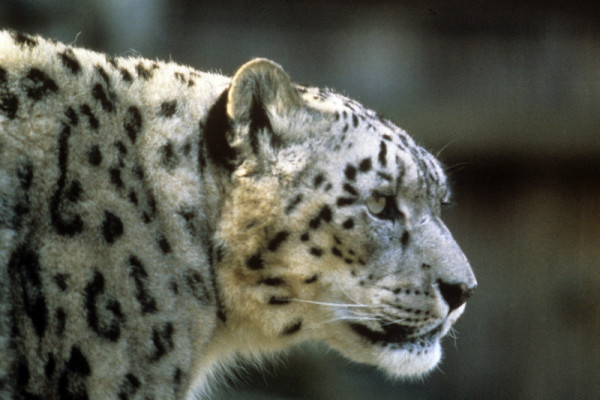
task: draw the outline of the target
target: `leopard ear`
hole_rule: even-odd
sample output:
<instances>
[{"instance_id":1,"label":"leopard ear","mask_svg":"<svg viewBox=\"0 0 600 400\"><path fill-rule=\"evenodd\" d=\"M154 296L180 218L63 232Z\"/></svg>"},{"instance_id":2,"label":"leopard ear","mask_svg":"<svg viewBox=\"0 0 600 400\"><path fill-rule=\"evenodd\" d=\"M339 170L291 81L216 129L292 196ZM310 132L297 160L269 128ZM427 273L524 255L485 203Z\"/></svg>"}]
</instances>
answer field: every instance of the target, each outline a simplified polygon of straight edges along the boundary
<instances>
[{"instance_id":1,"label":"leopard ear","mask_svg":"<svg viewBox=\"0 0 600 400\"><path fill-rule=\"evenodd\" d=\"M229 88L217 100L208 113L205 129L207 147L209 156L218 164L232 172L246 159L253 157L260 157L261 147L267 142L272 148L281 145L289 134L284 124L298 117L299 111L304 108L304 103L300 95L288 76L279 65L271 61L259 58L248 62L240 67L233 77Z\"/></svg>"},{"instance_id":2,"label":"leopard ear","mask_svg":"<svg viewBox=\"0 0 600 400\"><path fill-rule=\"evenodd\" d=\"M253 124L261 128L263 124L268 124L269 113L275 113L282 116L294 109L302 106L303 102L301 98L289 77L279 65L267 59L258 58L248 62L240 67L233 77L228 96L227 112L229 117L238 124Z\"/></svg>"},{"instance_id":3,"label":"leopard ear","mask_svg":"<svg viewBox=\"0 0 600 400\"><path fill-rule=\"evenodd\" d=\"M286 119L303 107L303 101L289 77L279 65L269 60L259 58L252 60L240 67L234 76L228 93L227 112L234 129L234 136L232 146L243 152L248 145L255 154L258 150L259 142L258 136L260 132L269 135L272 143L277 143L283 138L278 136L286 133L277 130L277 120Z\"/></svg>"}]
</instances>

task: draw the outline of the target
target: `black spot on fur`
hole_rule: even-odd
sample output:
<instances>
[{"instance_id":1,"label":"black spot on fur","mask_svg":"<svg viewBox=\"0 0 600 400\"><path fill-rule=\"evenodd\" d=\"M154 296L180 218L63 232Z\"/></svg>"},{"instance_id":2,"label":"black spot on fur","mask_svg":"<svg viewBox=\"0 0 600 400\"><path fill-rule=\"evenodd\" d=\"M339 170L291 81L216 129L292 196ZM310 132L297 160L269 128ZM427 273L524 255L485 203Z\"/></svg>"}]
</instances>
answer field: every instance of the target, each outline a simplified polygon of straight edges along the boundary
<instances>
[{"instance_id":1,"label":"black spot on fur","mask_svg":"<svg viewBox=\"0 0 600 400\"><path fill-rule=\"evenodd\" d=\"M368 172L372 167L371 159L369 158L364 158L366 159L361 160L359 164L359 171L362 172Z\"/></svg>"},{"instance_id":2,"label":"black spot on fur","mask_svg":"<svg viewBox=\"0 0 600 400\"><path fill-rule=\"evenodd\" d=\"M290 299L286 297L283 297L271 296L268 303L270 305L285 305L289 304L291 300Z\"/></svg>"},{"instance_id":3,"label":"black spot on fur","mask_svg":"<svg viewBox=\"0 0 600 400\"><path fill-rule=\"evenodd\" d=\"M114 143L114 145L117 149L119 153L119 164L122 168L124 165L124 158L128 152L127 148L123 142L122 141L118 141Z\"/></svg>"},{"instance_id":4,"label":"black spot on fur","mask_svg":"<svg viewBox=\"0 0 600 400\"><path fill-rule=\"evenodd\" d=\"M302 325L302 321L297 321L285 327L282 333L282 335L289 335L293 334L297 332L301 329Z\"/></svg>"},{"instance_id":5,"label":"black spot on fur","mask_svg":"<svg viewBox=\"0 0 600 400\"><path fill-rule=\"evenodd\" d=\"M188 157L189 156L192 149L192 145L190 142L186 142L181 149L184 156L184 157Z\"/></svg>"},{"instance_id":6,"label":"black spot on fur","mask_svg":"<svg viewBox=\"0 0 600 400\"><path fill-rule=\"evenodd\" d=\"M114 57L106 55L106 57L105 55L106 61L112 68L117 69L119 68L118 63L116 59Z\"/></svg>"},{"instance_id":7,"label":"black spot on fur","mask_svg":"<svg viewBox=\"0 0 600 400\"><path fill-rule=\"evenodd\" d=\"M67 280L69 276L63 273L59 273L55 275L53 279L55 283L60 290L64 292L67 290Z\"/></svg>"},{"instance_id":8,"label":"black spot on fur","mask_svg":"<svg viewBox=\"0 0 600 400\"><path fill-rule=\"evenodd\" d=\"M302 201L303 199L303 194L299 194L289 202L286 206L284 211L286 215L288 215L292 213Z\"/></svg>"},{"instance_id":9,"label":"black spot on fur","mask_svg":"<svg viewBox=\"0 0 600 400\"><path fill-rule=\"evenodd\" d=\"M326 206L323 206L319 212L319 214L309 221L309 227L312 229L317 229L320 225L320 223L322 220L326 222L330 222L332 218L332 214L331 210L329 206L325 205Z\"/></svg>"},{"instance_id":10,"label":"black spot on fur","mask_svg":"<svg viewBox=\"0 0 600 400\"><path fill-rule=\"evenodd\" d=\"M331 251L333 252L331 253L337 257L342 258L343 256L342 252L336 247L332 247Z\"/></svg>"},{"instance_id":11,"label":"black spot on fur","mask_svg":"<svg viewBox=\"0 0 600 400\"><path fill-rule=\"evenodd\" d=\"M177 102L176 100L173 100L169 101L165 101L161 103L159 112L158 115L167 118L172 117L175 113L177 109Z\"/></svg>"},{"instance_id":12,"label":"black spot on fur","mask_svg":"<svg viewBox=\"0 0 600 400\"><path fill-rule=\"evenodd\" d=\"M178 214L181 215L185 222L185 227L188 232L191 236L196 236L197 232L197 229L195 221L196 219L196 212L194 209L188 208L184 208L180 210Z\"/></svg>"},{"instance_id":13,"label":"black spot on fur","mask_svg":"<svg viewBox=\"0 0 600 400\"><path fill-rule=\"evenodd\" d=\"M92 89L92 97L99 102L100 102L101 106L104 111L112 113L114 110L114 106L112 102L109 98L101 84L95 84Z\"/></svg>"},{"instance_id":14,"label":"black spot on fur","mask_svg":"<svg viewBox=\"0 0 600 400\"><path fill-rule=\"evenodd\" d=\"M216 245L218 246L215 246L215 251L216 259L217 263L219 263L223 260L225 253L225 251L224 246L220 245ZM211 261L211 265L213 265L212 263Z\"/></svg>"},{"instance_id":15,"label":"black spot on fur","mask_svg":"<svg viewBox=\"0 0 600 400\"><path fill-rule=\"evenodd\" d=\"M141 307L142 314L150 313L154 313L158 311L156 301L149 292L146 283L149 280L148 275L141 261L136 256L132 256L129 258L130 270L130 275L133 279L136 287L135 295Z\"/></svg>"},{"instance_id":16,"label":"black spot on fur","mask_svg":"<svg viewBox=\"0 0 600 400\"><path fill-rule=\"evenodd\" d=\"M66 185L66 179L68 159L68 142L71 132L69 126L64 126L59 136L59 151L58 159L60 175L56 184L57 188L50 201L50 212L51 222L58 234L65 236L73 236L83 231L83 221L80 215L76 214L69 220L63 216L64 211L62 206L63 200L63 192Z\"/></svg>"},{"instance_id":17,"label":"black spot on fur","mask_svg":"<svg viewBox=\"0 0 600 400\"><path fill-rule=\"evenodd\" d=\"M318 275L316 274L310 277L305 279L304 282L306 284L310 284L316 282L318 279Z\"/></svg>"},{"instance_id":18,"label":"black spot on fur","mask_svg":"<svg viewBox=\"0 0 600 400\"><path fill-rule=\"evenodd\" d=\"M122 312L120 303L116 300L104 297L105 287L105 281L104 277L100 272L96 271L91 281L86 285L85 292L85 305L87 317L87 321L90 328L100 336L111 341L115 342L120 338L121 328L125 321L125 318ZM97 304L104 298L104 307L101 307ZM108 313L112 314L111 318L108 317Z\"/></svg>"},{"instance_id":19,"label":"black spot on fur","mask_svg":"<svg viewBox=\"0 0 600 400\"><path fill-rule=\"evenodd\" d=\"M123 188L124 185L121 176L121 170L118 168L111 168L109 171L110 178L110 182L118 188Z\"/></svg>"},{"instance_id":20,"label":"black spot on fur","mask_svg":"<svg viewBox=\"0 0 600 400\"><path fill-rule=\"evenodd\" d=\"M203 303L208 303L211 299L211 297L205 282L200 273L195 270L191 269L185 272L185 279L186 283L192 294L196 299Z\"/></svg>"},{"instance_id":21,"label":"black spot on fur","mask_svg":"<svg viewBox=\"0 0 600 400\"><path fill-rule=\"evenodd\" d=\"M390 141L392 141L392 137L386 134L384 134L383 137L383 139L389 142Z\"/></svg>"},{"instance_id":22,"label":"black spot on fur","mask_svg":"<svg viewBox=\"0 0 600 400\"><path fill-rule=\"evenodd\" d=\"M131 373L127 373L124 380L121 384L119 389L118 396L119 400L128 400L132 398L135 394L141 385L140 380L136 376Z\"/></svg>"},{"instance_id":23,"label":"black spot on fur","mask_svg":"<svg viewBox=\"0 0 600 400\"><path fill-rule=\"evenodd\" d=\"M255 254L248 259L246 263L247 267L252 270L259 270L264 268L264 262L260 254Z\"/></svg>"},{"instance_id":24,"label":"black spot on fur","mask_svg":"<svg viewBox=\"0 0 600 400\"><path fill-rule=\"evenodd\" d=\"M81 351L78 346L73 346L71 349L71 354L69 359L66 364L66 368L69 370L77 373L84 376L91 376L91 369L89 364L86 358Z\"/></svg>"},{"instance_id":25,"label":"black spot on fur","mask_svg":"<svg viewBox=\"0 0 600 400\"><path fill-rule=\"evenodd\" d=\"M124 230L122 220L114 214L110 212L105 210L104 215L104 219L102 225L102 233L105 240L110 244L114 243L114 241L118 239L122 235Z\"/></svg>"},{"instance_id":26,"label":"black spot on fur","mask_svg":"<svg viewBox=\"0 0 600 400\"><path fill-rule=\"evenodd\" d=\"M98 120L91 110L90 106L86 104L83 104L80 108L80 112L85 116L87 117L89 125L93 130L97 130L99 126L99 122Z\"/></svg>"},{"instance_id":27,"label":"black spot on fur","mask_svg":"<svg viewBox=\"0 0 600 400\"><path fill-rule=\"evenodd\" d=\"M41 277L41 271L38 253L25 247L20 247L11 256L8 265L9 274L15 279L15 284L20 286L22 299L22 306L25 313L31 321L34 329L39 338L43 337L46 330L48 319L48 312Z\"/></svg>"},{"instance_id":28,"label":"black spot on fur","mask_svg":"<svg viewBox=\"0 0 600 400\"><path fill-rule=\"evenodd\" d=\"M353 113L352 118L354 128L356 128L358 126L358 122L359 122L357 117L355 113L354 115Z\"/></svg>"},{"instance_id":29,"label":"black spot on fur","mask_svg":"<svg viewBox=\"0 0 600 400\"><path fill-rule=\"evenodd\" d=\"M404 250L406 248L408 244L410 239L410 235L408 231L404 231L401 238L401 243Z\"/></svg>"},{"instance_id":30,"label":"black spot on fur","mask_svg":"<svg viewBox=\"0 0 600 400\"><path fill-rule=\"evenodd\" d=\"M152 77L153 73L153 69L151 68L146 68L146 66L141 62L135 66L135 68L136 72L140 78L145 79L143 80L148 80Z\"/></svg>"},{"instance_id":31,"label":"black spot on fur","mask_svg":"<svg viewBox=\"0 0 600 400\"><path fill-rule=\"evenodd\" d=\"M132 143L135 143L136 139L142 128L142 117L140 112L138 108L134 106L130 106L127 110L124 120L124 127L126 132Z\"/></svg>"},{"instance_id":32,"label":"black spot on fur","mask_svg":"<svg viewBox=\"0 0 600 400\"><path fill-rule=\"evenodd\" d=\"M349 218L345 220L342 225L344 229L352 229L354 226L354 222L352 218Z\"/></svg>"},{"instance_id":33,"label":"black spot on fur","mask_svg":"<svg viewBox=\"0 0 600 400\"><path fill-rule=\"evenodd\" d=\"M56 368L56 362L53 353L48 353L47 360L44 367L44 374L47 380L50 380L52 377Z\"/></svg>"},{"instance_id":34,"label":"black spot on fur","mask_svg":"<svg viewBox=\"0 0 600 400\"><path fill-rule=\"evenodd\" d=\"M91 375L91 369L88 361L81 351L78 346L73 346L71 350L71 355L66 364L66 368L61 375L58 382L58 398L68 400L88 400L88 393L86 385L86 378Z\"/></svg>"},{"instance_id":35,"label":"black spot on fur","mask_svg":"<svg viewBox=\"0 0 600 400\"><path fill-rule=\"evenodd\" d=\"M88 153L88 161L91 165L95 166L99 166L101 164L102 160L102 155L101 153L98 145L93 145L90 149Z\"/></svg>"},{"instance_id":36,"label":"black spot on fur","mask_svg":"<svg viewBox=\"0 0 600 400\"><path fill-rule=\"evenodd\" d=\"M352 195L353 196L358 196L358 193L356 189L351 185L347 183L346 182L343 186L344 191L345 191Z\"/></svg>"},{"instance_id":37,"label":"black spot on fur","mask_svg":"<svg viewBox=\"0 0 600 400\"><path fill-rule=\"evenodd\" d=\"M264 285L271 286L281 286L285 284L285 282L282 278L276 277L268 277L270 278L265 278L260 280L259 283Z\"/></svg>"},{"instance_id":38,"label":"black spot on fur","mask_svg":"<svg viewBox=\"0 0 600 400\"><path fill-rule=\"evenodd\" d=\"M62 337L64 333L66 326L66 314L65 310L61 307L58 307L55 314L56 332L57 336Z\"/></svg>"},{"instance_id":39,"label":"black spot on fur","mask_svg":"<svg viewBox=\"0 0 600 400\"><path fill-rule=\"evenodd\" d=\"M228 90L225 90L219 97L208 113L205 125L204 136L208 156L217 164L225 168L231 172L234 170L236 156L236 152L230 145L226 136L230 126L226 110Z\"/></svg>"},{"instance_id":40,"label":"black spot on fur","mask_svg":"<svg viewBox=\"0 0 600 400\"><path fill-rule=\"evenodd\" d=\"M9 119L14 119L18 110L19 105L19 101L18 96L10 92L8 88L7 79L7 74L6 70L0 67L0 111L4 113Z\"/></svg>"},{"instance_id":41,"label":"black spot on fur","mask_svg":"<svg viewBox=\"0 0 600 400\"><path fill-rule=\"evenodd\" d=\"M22 84L27 95L31 100L38 101L52 93L58 93L58 87L55 81L42 71L36 68L31 68L23 80Z\"/></svg>"},{"instance_id":42,"label":"black spot on fur","mask_svg":"<svg viewBox=\"0 0 600 400\"><path fill-rule=\"evenodd\" d=\"M135 165L132 170L133 174L136 178L141 180L142 179L144 178L144 171L142 167L138 164L139 165Z\"/></svg>"},{"instance_id":43,"label":"black spot on fur","mask_svg":"<svg viewBox=\"0 0 600 400\"><path fill-rule=\"evenodd\" d=\"M171 247L169 243L165 237L161 235L158 241L159 246L161 250L164 254L167 254L171 252Z\"/></svg>"},{"instance_id":44,"label":"black spot on fur","mask_svg":"<svg viewBox=\"0 0 600 400\"><path fill-rule=\"evenodd\" d=\"M310 250L310 254L317 257L321 257L323 253L323 250L317 247L311 247Z\"/></svg>"},{"instance_id":45,"label":"black spot on fur","mask_svg":"<svg viewBox=\"0 0 600 400\"><path fill-rule=\"evenodd\" d=\"M323 175L321 174L319 174L314 178L313 183L313 187L316 189L323 183L325 179Z\"/></svg>"},{"instance_id":46,"label":"black spot on fur","mask_svg":"<svg viewBox=\"0 0 600 400\"><path fill-rule=\"evenodd\" d=\"M33 176L33 167L32 162L28 161L23 163L18 166L16 171L19 181L21 188L27 191L30 187L32 182Z\"/></svg>"},{"instance_id":47,"label":"black spot on fur","mask_svg":"<svg viewBox=\"0 0 600 400\"><path fill-rule=\"evenodd\" d=\"M173 383L176 385L182 384L181 383L183 377L183 373L182 370L178 367L177 367L173 375Z\"/></svg>"},{"instance_id":48,"label":"black spot on fur","mask_svg":"<svg viewBox=\"0 0 600 400\"><path fill-rule=\"evenodd\" d=\"M68 49L61 53L59 55L62 63L71 73L76 75L80 73L81 69L80 63L79 63L71 49Z\"/></svg>"},{"instance_id":49,"label":"black spot on fur","mask_svg":"<svg viewBox=\"0 0 600 400\"><path fill-rule=\"evenodd\" d=\"M78 123L78 118L77 114L73 108L69 106L65 112L65 116L67 117L69 125L76 126Z\"/></svg>"},{"instance_id":50,"label":"black spot on fur","mask_svg":"<svg viewBox=\"0 0 600 400\"><path fill-rule=\"evenodd\" d=\"M111 84L110 79L104 68L103 68L99 65L95 67L96 72L98 73L108 87L110 87Z\"/></svg>"},{"instance_id":51,"label":"black spot on fur","mask_svg":"<svg viewBox=\"0 0 600 400\"><path fill-rule=\"evenodd\" d=\"M18 388L24 388L28 383L30 379L30 373L28 365L24 362L18 362L17 366L16 367L15 375L16 384Z\"/></svg>"},{"instance_id":52,"label":"black spot on fur","mask_svg":"<svg viewBox=\"0 0 600 400\"><path fill-rule=\"evenodd\" d=\"M276 235L269 243L267 247L269 251L276 251L280 246L289 236L289 232L285 231L281 231L276 234Z\"/></svg>"},{"instance_id":53,"label":"black spot on fur","mask_svg":"<svg viewBox=\"0 0 600 400\"><path fill-rule=\"evenodd\" d=\"M301 241L305 242L309 240L310 238L308 233L303 233L300 237Z\"/></svg>"},{"instance_id":54,"label":"black spot on fur","mask_svg":"<svg viewBox=\"0 0 600 400\"><path fill-rule=\"evenodd\" d=\"M24 47L28 47L32 48L37 46L38 45L38 41L34 38L26 34L21 33L17 32L13 32L12 35L14 42L24 48Z\"/></svg>"},{"instance_id":55,"label":"black spot on fur","mask_svg":"<svg viewBox=\"0 0 600 400\"><path fill-rule=\"evenodd\" d=\"M184 74L180 72L175 72L174 75L175 78L181 82L181 83L186 84L186 79Z\"/></svg>"},{"instance_id":56,"label":"black spot on fur","mask_svg":"<svg viewBox=\"0 0 600 400\"><path fill-rule=\"evenodd\" d=\"M357 199L356 198L340 197L338 197L336 202L337 206L341 207L348 206L354 204Z\"/></svg>"},{"instance_id":57,"label":"black spot on fur","mask_svg":"<svg viewBox=\"0 0 600 400\"><path fill-rule=\"evenodd\" d=\"M179 158L175 152L174 147L171 141L169 141L158 150L161 154L161 163L164 167L168 169L172 169L176 167L179 162Z\"/></svg>"},{"instance_id":58,"label":"black spot on fur","mask_svg":"<svg viewBox=\"0 0 600 400\"><path fill-rule=\"evenodd\" d=\"M81 184L78 180L73 180L70 185L69 187L65 192L65 197L68 201L73 202L77 202L80 198L80 196L83 190Z\"/></svg>"},{"instance_id":59,"label":"black spot on fur","mask_svg":"<svg viewBox=\"0 0 600 400\"><path fill-rule=\"evenodd\" d=\"M378 156L379 163L384 167L386 167L387 162L386 158L387 154L387 147L385 142L381 140L380 145L380 150Z\"/></svg>"},{"instance_id":60,"label":"black spot on fur","mask_svg":"<svg viewBox=\"0 0 600 400\"><path fill-rule=\"evenodd\" d=\"M393 181L393 177L389 174L379 171L377 172L377 176L389 182Z\"/></svg>"},{"instance_id":61,"label":"black spot on fur","mask_svg":"<svg viewBox=\"0 0 600 400\"><path fill-rule=\"evenodd\" d=\"M152 330L152 342L154 346L154 352L151 357L151 361L156 361L174 349L175 345L173 339L174 332L175 330L173 325L171 322L167 322L160 328L154 327Z\"/></svg>"},{"instance_id":62,"label":"black spot on fur","mask_svg":"<svg viewBox=\"0 0 600 400\"><path fill-rule=\"evenodd\" d=\"M347 179L351 181L355 181L356 179L356 173L357 171L355 166L348 164L344 172Z\"/></svg>"},{"instance_id":63,"label":"black spot on fur","mask_svg":"<svg viewBox=\"0 0 600 400\"><path fill-rule=\"evenodd\" d=\"M133 81L133 78L131 74L128 70L124 68L120 68L120 72L121 76L124 81L129 83Z\"/></svg>"}]
</instances>

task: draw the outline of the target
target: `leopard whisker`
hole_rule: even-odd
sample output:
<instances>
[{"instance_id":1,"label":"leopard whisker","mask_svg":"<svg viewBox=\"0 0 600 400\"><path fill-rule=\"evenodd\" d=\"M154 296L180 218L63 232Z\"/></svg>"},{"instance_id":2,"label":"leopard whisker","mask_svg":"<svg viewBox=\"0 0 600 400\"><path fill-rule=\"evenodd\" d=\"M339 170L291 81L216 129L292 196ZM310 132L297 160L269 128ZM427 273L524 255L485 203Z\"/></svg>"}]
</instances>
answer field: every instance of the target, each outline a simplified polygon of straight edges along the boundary
<instances>
[{"instance_id":1,"label":"leopard whisker","mask_svg":"<svg viewBox=\"0 0 600 400\"><path fill-rule=\"evenodd\" d=\"M371 306L360 304L353 304L335 303L323 302L307 300L299 299L289 299L292 301L304 303L314 304L319 305L331 307L355 308L364 308L371 307Z\"/></svg>"}]
</instances>

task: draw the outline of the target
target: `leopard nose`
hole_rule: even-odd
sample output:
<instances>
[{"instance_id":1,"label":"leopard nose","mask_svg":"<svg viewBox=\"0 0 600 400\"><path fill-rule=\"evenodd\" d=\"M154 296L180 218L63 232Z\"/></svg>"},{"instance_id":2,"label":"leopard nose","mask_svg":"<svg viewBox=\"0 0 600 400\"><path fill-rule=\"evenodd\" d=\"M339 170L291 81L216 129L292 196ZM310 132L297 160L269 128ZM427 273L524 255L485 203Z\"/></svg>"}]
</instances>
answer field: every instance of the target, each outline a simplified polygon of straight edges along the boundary
<instances>
[{"instance_id":1,"label":"leopard nose","mask_svg":"<svg viewBox=\"0 0 600 400\"><path fill-rule=\"evenodd\" d=\"M437 280L437 284L441 294L445 301L448 305L450 309L449 312L451 312L461 306L466 302L468 298L472 296L476 288L476 285L469 287L464 283L447 283L441 280Z\"/></svg>"}]
</instances>

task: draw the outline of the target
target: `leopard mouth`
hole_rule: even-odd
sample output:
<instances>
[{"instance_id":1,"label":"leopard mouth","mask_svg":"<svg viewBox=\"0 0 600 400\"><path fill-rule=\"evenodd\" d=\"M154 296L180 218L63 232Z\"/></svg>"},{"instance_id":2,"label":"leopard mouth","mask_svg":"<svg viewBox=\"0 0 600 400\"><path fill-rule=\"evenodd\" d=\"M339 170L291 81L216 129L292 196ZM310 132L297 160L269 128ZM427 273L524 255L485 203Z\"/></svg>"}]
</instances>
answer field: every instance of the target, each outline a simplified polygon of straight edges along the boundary
<instances>
[{"instance_id":1,"label":"leopard mouth","mask_svg":"<svg viewBox=\"0 0 600 400\"><path fill-rule=\"evenodd\" d=\"M382 324L381 331L376 331L362 324L354 323L348 324L352 330L360 336L368 340L371 344L383 347L385 346L402 347L410 347L414 346L427 347L435 343L439 340L443 328L443 324L441 324L431 330L421 334L417 334L415 328L392 323Z\"/></svg>"}]
</instances>

